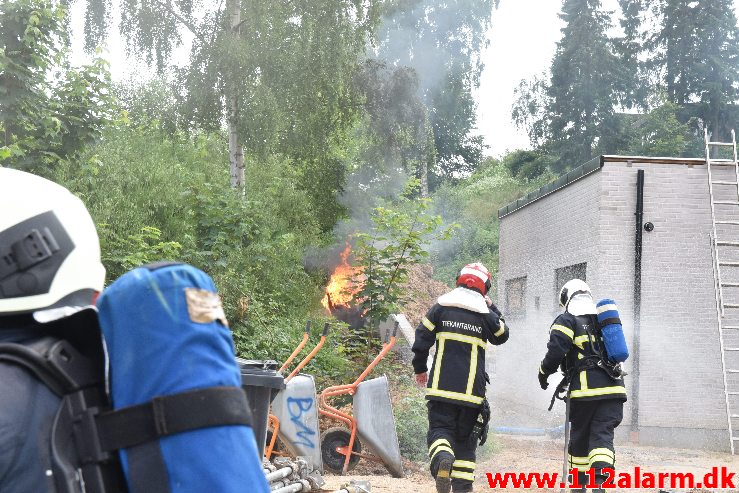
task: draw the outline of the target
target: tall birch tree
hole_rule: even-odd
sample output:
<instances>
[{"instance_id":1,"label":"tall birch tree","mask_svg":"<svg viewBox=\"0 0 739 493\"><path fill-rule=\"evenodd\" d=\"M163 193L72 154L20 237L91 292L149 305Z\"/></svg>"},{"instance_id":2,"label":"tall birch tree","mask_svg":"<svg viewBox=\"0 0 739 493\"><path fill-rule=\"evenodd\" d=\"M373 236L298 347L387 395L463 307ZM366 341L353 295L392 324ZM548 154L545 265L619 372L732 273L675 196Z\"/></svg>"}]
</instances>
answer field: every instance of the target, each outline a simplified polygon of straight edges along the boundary
<instances>
[{"instance_id":1,"label":"tall birch tree","mask_svg":"<svg viewBox=\"0 0 739 493\"><path fill-rule=\"evenodd\" d=\"M227 125L232 187L243 188L245 184L245 156L259 157L275 151L313 160L331 146L337 135L350 125L355 106L350 81L378 17L376 1L336 0L296 0L292 1L228 0L209 2L202 0L126 0L119 2L121 21L118 26L130 53L142 57L162 73L169 66L175 48L181 45L186 31L193 38L189 62L184 69L175 70L182 106L182 125L211 128ZM87 0L86 45L89 49L98 45L109 31L113 0Z\"/></svg>"}]
</instances>

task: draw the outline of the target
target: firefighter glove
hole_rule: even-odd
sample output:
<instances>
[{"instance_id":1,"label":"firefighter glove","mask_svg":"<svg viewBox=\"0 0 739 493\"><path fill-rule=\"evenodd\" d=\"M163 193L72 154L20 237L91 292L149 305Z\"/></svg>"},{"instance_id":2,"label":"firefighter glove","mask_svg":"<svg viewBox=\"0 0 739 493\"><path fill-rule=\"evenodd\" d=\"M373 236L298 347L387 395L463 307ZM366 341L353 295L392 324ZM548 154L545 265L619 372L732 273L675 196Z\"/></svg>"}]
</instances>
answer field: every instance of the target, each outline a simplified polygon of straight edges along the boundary
<instances>
[{"instance_id":1,"label":"firefighter glove","mask_svg":"<svg viewBox=\"0 0 739 493\"><path fill-rule=\"evenodd\" d=\"M478 423L476 423L476 428L479 423L481 430L479 440L479 445L481 446L485 444L488 436L489 428L489 424L491 412L488 400L484 399L483 403L478 419Z\"/></svg>"},{"instance_id":2,"label":"firefighter glove","mask_svg":"<svg viewBox=\"0 0 739 493\"><path fill-rule=\"evenodd\" d=\"M538 373L538 378L540 386L545 391L548 387L548 381L547 383L548 376L540 371Z\"/></svg>"}]
</instances>

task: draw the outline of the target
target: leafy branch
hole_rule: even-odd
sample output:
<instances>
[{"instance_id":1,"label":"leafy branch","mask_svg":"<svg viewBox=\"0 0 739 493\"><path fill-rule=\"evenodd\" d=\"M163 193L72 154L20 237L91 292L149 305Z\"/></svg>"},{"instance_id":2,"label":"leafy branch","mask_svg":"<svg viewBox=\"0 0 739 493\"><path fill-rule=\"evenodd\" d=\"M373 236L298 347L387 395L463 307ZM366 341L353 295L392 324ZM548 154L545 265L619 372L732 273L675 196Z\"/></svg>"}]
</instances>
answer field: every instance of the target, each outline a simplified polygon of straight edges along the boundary
<instances>
[{"instance_id":1,"label":"leafy branch","mask_svg":"<svg viewBox=\"0 0 739 493\"><path fill-rule=\"evenodd\" d=\"M354 254L355 259L362 268L365 275L361 283L358 295L371 323L379 323L397 311L408 298L404 286L407 280L410 267L426 259L428 255L426 248L432 240L446 240L450 238L457 225L443 227L441 217L428 214L431 199L416 197L420 184L419 180L411 180L402 195L394 205L376 207L372 213L373 230L369 233L359 233L354 236L356 243Z\"/></svg>"}]
</instances>

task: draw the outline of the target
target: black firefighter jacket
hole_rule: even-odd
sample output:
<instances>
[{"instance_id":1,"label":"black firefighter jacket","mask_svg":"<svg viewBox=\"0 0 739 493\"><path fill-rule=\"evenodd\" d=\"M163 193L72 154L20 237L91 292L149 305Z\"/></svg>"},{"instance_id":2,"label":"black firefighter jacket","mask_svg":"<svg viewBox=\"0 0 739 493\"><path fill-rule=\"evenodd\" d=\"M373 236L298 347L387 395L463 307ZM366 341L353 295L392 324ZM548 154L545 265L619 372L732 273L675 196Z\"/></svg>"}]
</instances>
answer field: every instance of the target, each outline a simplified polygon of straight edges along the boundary
<instances>
[{"instance_id":1,"label":"black firefighter jacket","mask_svg":"<svg viewBox=\"0 0 739 493\"><path fill-rule=\"evenodd\" d=\"M509 336L508 328L497 310L488 308L482 295L474 291L461 287L441 297L422 320L415 332L413 367L416 374L427 372L427 360L430 348L436 343L436 351L428 381L426 399L443 401L473 407L481 405L484 400L487 376L485 370L485 350L487 342L497 345L505 343Z\"/></svg>"},{"instance_id":2,"label":"black firefighter jacket","mask_svg":"<svg viewBox=\"0 0 739 493\"><path fill-rule=\"evenodd\" d=\"M547 352L541 364L539 371L546 375L554 374L560 365L564 373L573 372L570 387L570 398L584 400L618 399L626 402L626 393L623 378L615 379L610 376L605 369L597 365L597 359L593 344L603 344L602 340L593 340L601 334L597 328L597 319L595 315L584 315L576 316L566 312L556 318L550 329L550 337L547 347ZM586 325L590 332L589 338ZM590 362L585 365L584 360Z\"/></svg>"}]
</instances>

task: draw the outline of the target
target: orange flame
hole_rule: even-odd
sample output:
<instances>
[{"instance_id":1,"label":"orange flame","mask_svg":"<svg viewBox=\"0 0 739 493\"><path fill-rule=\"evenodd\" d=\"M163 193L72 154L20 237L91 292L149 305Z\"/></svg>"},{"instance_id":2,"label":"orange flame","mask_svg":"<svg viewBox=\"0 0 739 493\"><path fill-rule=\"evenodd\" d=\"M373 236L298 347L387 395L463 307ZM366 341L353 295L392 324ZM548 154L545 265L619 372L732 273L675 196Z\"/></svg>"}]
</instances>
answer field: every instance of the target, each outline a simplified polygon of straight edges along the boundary
<instances>
[{"instance_id":1,"label":"orange flame","mask_svg":"<svg viewBox=\"0 0 739 493\"><path fill-rule=\"evenodd\" d=\"M322 300L322 304L329 312L331 311L330 304L334 306L345 305L349 305L361 288L357 281L358 277L362 275L362 269L359 267L354 267L349 264L347 260L352 248L348 243L341 254L342 261L336 268L332 274L325 291L326 293Z\"/></svg>"}]
</instances>

